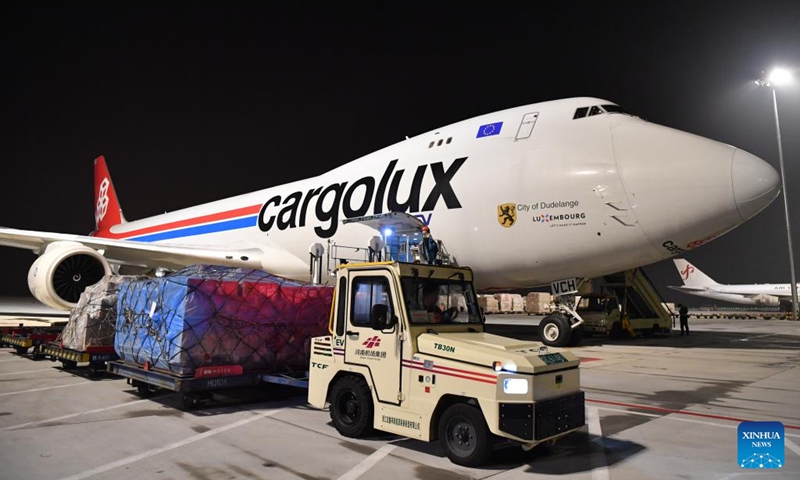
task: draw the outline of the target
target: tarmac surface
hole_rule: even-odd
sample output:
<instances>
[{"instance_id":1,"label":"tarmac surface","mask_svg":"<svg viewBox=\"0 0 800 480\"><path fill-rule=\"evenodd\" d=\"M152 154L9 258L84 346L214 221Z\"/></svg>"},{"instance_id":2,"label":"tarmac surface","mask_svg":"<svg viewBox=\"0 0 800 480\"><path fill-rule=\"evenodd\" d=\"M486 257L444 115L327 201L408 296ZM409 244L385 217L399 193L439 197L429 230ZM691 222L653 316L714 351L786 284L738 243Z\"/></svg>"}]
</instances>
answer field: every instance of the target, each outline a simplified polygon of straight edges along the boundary
<instances>
[{"instance_id":1,"label":"tarmac surface","mask_svg":"<svg viewBox=\"0 0 800 480\"><path fill-rule=\"evenodd\" d=\"M691 320L692 335L629 340L588 339L574 351L583 358L581 378L587 401L587 426L552 445L542 445L526 453L515 447L496 451L490 467L472 470L449 463L437 442L429 444L384 434L358 441L339 436L331 424L328 412L308 408L303 391L273 387L242 391L190 412L180 411L178 395L169 393L142 400L123 378L109 377L93 380L80 370L67 372L51 361L34 361L7 348L0 349L0 479L276 479L419 480L556 478L561 479L725 479L753 474L760 478L800 478L800 323L772 320ZM781 470L750 472L737 466L737 426L743 420L779 421L785 424L785 460ZM536 341L534 318L505 316L490 316L487 331Z\"/></svg>"}]
</instances>

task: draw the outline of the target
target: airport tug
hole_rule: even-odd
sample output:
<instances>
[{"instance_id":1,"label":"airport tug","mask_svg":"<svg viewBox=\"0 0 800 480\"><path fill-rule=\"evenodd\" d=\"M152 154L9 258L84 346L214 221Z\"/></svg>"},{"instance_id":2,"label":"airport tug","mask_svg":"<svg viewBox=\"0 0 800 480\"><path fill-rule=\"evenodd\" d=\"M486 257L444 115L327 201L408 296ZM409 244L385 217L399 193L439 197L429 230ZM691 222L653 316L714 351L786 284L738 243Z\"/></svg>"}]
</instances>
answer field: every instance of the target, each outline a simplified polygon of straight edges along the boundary
<instances>
[{"instance_id":1,"label":"airport tug","mask_svg":"<svg viewBox=\"0 0 800 480\"><path fill-rule=\"evenodd\" d=\"M552 350L540 344L484 333L484 321L472 283L473 275L469 268L388 262L343 265L336 271L336 288L330 321L330 336L312 338L309 378L309 404L321 409L329 405L332 421L338 431L346 437L364 437L375 429L425 441L440 440L448 457L456 464L475 467L487 462L495 445L507 440L528 449L545 441L552 442L585 425L584 394L580 389L579 359L568 350Z\"/></svg>"}]
</instances>

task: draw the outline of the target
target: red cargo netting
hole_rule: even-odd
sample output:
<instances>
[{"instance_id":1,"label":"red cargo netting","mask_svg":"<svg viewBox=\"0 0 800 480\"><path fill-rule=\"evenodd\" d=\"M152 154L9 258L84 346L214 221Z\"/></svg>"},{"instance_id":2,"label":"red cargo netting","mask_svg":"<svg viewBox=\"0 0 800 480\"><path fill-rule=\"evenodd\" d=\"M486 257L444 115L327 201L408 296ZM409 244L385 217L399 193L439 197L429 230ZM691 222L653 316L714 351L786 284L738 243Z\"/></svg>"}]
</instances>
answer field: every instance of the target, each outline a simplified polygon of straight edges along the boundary
<instances>
[{"instance_id":1,"label":"red cargo netting","mask_svg":"<svg viewBox=\"0 0 800 480\"><path fill-rule=\"evenodd\" d=\"M115 347L121 358L140 364L147 362L153 368L166 369L180 375L192 375L202 366L241 365L245 371L262 370L275 372L307 369L310 337L326 335L333 291L332 287L314 285L287 279L256 270L209 266L192 266L165 277L129 283L120 289Z\"/></svg>"}]
</instances>

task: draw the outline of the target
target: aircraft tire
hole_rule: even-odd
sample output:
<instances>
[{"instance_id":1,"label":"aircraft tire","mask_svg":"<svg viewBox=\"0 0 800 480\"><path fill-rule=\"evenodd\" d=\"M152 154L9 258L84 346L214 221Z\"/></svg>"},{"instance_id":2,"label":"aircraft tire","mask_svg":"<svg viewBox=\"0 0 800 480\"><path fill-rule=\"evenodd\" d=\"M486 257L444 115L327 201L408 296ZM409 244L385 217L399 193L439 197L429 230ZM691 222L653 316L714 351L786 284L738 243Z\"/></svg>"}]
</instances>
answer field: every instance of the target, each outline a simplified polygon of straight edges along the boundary
<instances>
[{"instance_id":1,"label":"aircraft tire","mask_svg":"<svg viewBox=\"0 0 800 480\"><path fill-rule=\"evenodd\" d=\"M560 347L566 347L570 342L572 334L572 330L568 320L560 315L548 315L539 323L539 335L542 342L547 346Z\"/></svg>"},{"instance_id":2,"label":"aircraft tire","mask_svg":"<svg viewBox=\"0 0 800 480\"><path fill-rule=\"evenodd\" d=\"M588 333L581 327L576 328L572 330L570 338L568 344L569 347L574 347L580 345L584 337Z\"/></svg>"}]
</instances>

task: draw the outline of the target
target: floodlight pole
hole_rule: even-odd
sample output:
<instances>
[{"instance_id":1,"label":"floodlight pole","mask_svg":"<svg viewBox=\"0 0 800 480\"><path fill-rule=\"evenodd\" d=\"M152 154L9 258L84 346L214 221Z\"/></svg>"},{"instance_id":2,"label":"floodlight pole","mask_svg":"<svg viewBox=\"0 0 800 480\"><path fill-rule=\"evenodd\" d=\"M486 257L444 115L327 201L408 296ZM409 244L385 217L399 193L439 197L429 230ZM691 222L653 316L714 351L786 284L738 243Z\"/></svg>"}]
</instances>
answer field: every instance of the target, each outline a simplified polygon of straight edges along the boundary
<instances>
[{"instance_id":1,"label":"floodlight pole","mask_svg":"<svg viewBox=\"0 0 800 480\"><path fill-rule=\"evenodd\" d=\"M789 253L790 279L791 283L790 285L792 296L792 311L791 320L798 320L798 294L795 273L789 209L785 170L782 147L776 91L776 87L772 86L772 91L777 138L782 185L788 243Z\"/></svg>"}]
</instances>

